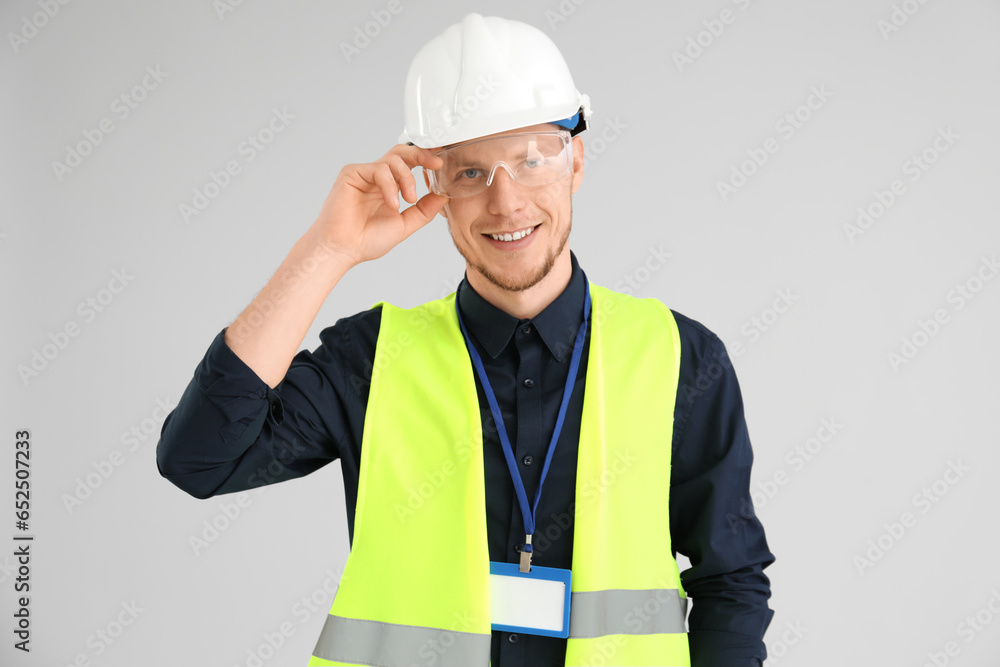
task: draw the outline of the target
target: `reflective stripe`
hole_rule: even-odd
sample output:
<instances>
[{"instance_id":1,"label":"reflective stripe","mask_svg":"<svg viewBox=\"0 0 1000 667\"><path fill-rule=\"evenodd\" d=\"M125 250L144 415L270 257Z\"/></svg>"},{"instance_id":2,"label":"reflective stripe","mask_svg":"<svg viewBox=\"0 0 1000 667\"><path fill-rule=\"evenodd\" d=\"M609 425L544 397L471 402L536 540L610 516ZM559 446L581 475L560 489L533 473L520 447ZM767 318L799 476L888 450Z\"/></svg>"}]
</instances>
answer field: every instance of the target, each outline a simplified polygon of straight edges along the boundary
<instances>
[{"instance_id":1,"label":"reflective stripe","mask_svg":"<svg viewBox=\"0 0 1000 667\"><path fill-rule=\"evenodd\" d=\"M385 667L411 667L416 656L432 657L436 667L469 667L475 665L486 665L490 662L491 635L347 618L330 614L327 619L313 652L314 656L327 660Z\"/></svg>"},{"instance_id":2,"label":"reflective stripe","mask_svg":"<svg viewBox=\"0 0 1000 667\"><path fill-rule=\"evenodd\" d=\"M641 635L663 633L686 633L685 621L688 599L681 597L677 589L660 589L638 590L613 589L590 592L572 592L570 623L570 638L594 638L614 634Z\"/></svg>"}]
</instances>

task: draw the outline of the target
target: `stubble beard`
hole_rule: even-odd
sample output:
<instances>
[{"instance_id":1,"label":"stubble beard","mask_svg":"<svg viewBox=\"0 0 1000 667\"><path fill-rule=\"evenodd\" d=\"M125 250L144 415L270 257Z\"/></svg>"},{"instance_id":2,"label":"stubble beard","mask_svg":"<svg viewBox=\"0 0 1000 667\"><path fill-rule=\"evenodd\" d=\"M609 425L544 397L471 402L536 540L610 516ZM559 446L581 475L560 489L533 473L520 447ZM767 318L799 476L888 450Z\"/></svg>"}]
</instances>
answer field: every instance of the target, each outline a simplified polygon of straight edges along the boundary
<instances>
[{"instance_id":1,"label":"stubble beard","mask_svg":"<svg viewBox=\"0 0 1000 667\"><path fill-rule=\"evenodd\" d=\"M529 274L508 275L494 272L488 267L474 260L457 242L449 226L449 230L456 248L470 266L480 273L484 278L497 287L504 290L514 292L527 290L537 284L549 274L565 247L572 227L572 205L571 203L569 220L564 232L555 249L546 255L542 264Z\"/></svg>"}]
</instances>

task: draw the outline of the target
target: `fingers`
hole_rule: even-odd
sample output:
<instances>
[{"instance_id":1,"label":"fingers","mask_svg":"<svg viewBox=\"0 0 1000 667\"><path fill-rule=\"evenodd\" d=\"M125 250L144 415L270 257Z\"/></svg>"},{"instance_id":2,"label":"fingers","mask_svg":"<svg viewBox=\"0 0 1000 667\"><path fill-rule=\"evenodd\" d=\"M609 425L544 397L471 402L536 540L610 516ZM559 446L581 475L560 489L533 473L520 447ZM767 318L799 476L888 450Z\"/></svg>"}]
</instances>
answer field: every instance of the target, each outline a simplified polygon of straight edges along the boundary
<instances>
[{"instance_id":1,"label":"fingers","mask_svg":"<svg viewBox=\"0 0 1000 667\"><path fill-rule=\"evenodd\" d=\"M435 153L438 149L427 149L416 146L412 146L400 144L392 148L387 155L394 153L400 156L405 162L408 168L412 169L418 166L422 166L431 169L435 169L440 168L443 164L443 159Z\"/></svg>"},{"instance_id":2,"label":"fingers","mask_svg":"<svg viewBox=\"0 0 1000 667\"><path fill-rule=\"evenodd\" d=\"M415 146L397 145L377 161L364 165L355 165L355 173L371 186L378 190L387 206L397 210L400 206L400 195L408 203L416 203L418 195L412 169L421 166L427 169L435 169L443 166L444 160L431 151Z\"/></svg>"},{"instance_id":3,"label":"fingers","mask_svg":"<svg viewBox=\"0 0 1000 667\"><path fill-rule=\"evenodd\" d=\"M399 205L397 185L395 175L387 162L378 162L373 165L372 176L374 183L381 193L387 206L398 210Z\"/></svg>"},{"instance_id":4,"label":"fingers","mask_svg":"<svg viewBox=\"0 0 1000 667\"><path fill-rule=\"evenodd\" d=\"M406 202L413 203L417 201L416 183L413 175L412 170L418 166L433 170L441 167L444 163L443 159L430 150L415 146L397 145L383 156L376 164L384 164L388 166L399 193ZM385 201L395 203L395 208L399 208L398 197L395 196Z\"/></svg>"},{"instance_id":5,"label":"fingers","mask_svg":"<svg viewBox=\"0 0 1000 667\"><path fill-rule=\"evenodd\" d=\"M408 236L432 220L439 213L449 200L445 197L433 193L430 193L420 198L414 205L409 207L401 213L404 224L404 235Z\"/></svg>"},{"instance_id":6,"label":"fingers","mask_svg":"<svg viewBox=\"0 0 1000 667\"><path fill-rule=\"evenodd\" d=\"M390 168L404 200L411 204L417 200L416 185L411 169L399 155L389 154L384 158L386 163Z\"/></svg>"}]
</instances>

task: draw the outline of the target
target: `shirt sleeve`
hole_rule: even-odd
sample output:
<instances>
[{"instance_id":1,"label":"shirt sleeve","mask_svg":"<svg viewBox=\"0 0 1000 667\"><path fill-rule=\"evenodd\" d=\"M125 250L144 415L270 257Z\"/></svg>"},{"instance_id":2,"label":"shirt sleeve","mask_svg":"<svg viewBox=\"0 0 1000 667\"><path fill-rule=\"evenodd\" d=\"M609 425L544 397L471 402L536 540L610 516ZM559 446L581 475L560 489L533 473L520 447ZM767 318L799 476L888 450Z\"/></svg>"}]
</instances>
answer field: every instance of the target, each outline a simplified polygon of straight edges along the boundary
<instances>
[{"instance_id":1,"label":"shirt sleeve","mask_svg":"<svg viewBox=\"0 0 1000 667\"><path fill-rule=\"evenodd\" d=\"M775 560L766 543L763 527L754 513L749 488L753 456L737 377L722 340L702 325L675 312L682 340L682 361L675 416L671 480L670 516L672 547L690 560L691 567L681 573L682 584L693 603L689 619L689 640L692 667L748 667L761 665L767 656L763 638L774 612L769 609L770 583L763 570Z\"/></svg>"},{"instance_id":2,"label":"shirt sleeve","mask_svg":"<svg viewBox=\"0 0 1000 667\"><path fill-rule=\"evenodd\" d=\"M159 474L192 496L202 498L236 492L304 476L340 457L341 451L354 433L360 433L370 376L370 366L380 315L380 308L343 319L320 333L321 344L315 351L301 350L293 359L283 380L272 389L225 344L225 328L215 336L179 401L164 422L156 449Z\"/></svg>"}]
</instances>

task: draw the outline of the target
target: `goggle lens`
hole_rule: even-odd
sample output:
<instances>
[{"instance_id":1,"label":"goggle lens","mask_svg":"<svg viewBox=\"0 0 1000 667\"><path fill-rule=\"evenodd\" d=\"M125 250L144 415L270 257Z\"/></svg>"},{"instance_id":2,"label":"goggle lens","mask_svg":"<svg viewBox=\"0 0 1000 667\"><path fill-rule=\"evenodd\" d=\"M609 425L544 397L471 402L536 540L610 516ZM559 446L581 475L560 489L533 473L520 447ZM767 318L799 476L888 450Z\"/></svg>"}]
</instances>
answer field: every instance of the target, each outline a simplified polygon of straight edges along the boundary
<instances>
[{"instance_id":1,"label":"goggle lens","mask_svg":"<svg viewBox=\"0 0 1000 667\"><path fill-rule=\"evenodd\" d=\"M547 185L558 181L568 172L572 162L572 145L568 131L520 133L467 142L442 150L437 153L445 162L439 170L427 170L431 192L451 198L463 198L477 195L486 190L496 177L498 168L504 168L513 180L521 185L532 187Z\"/></svg>"}]
</instances>

